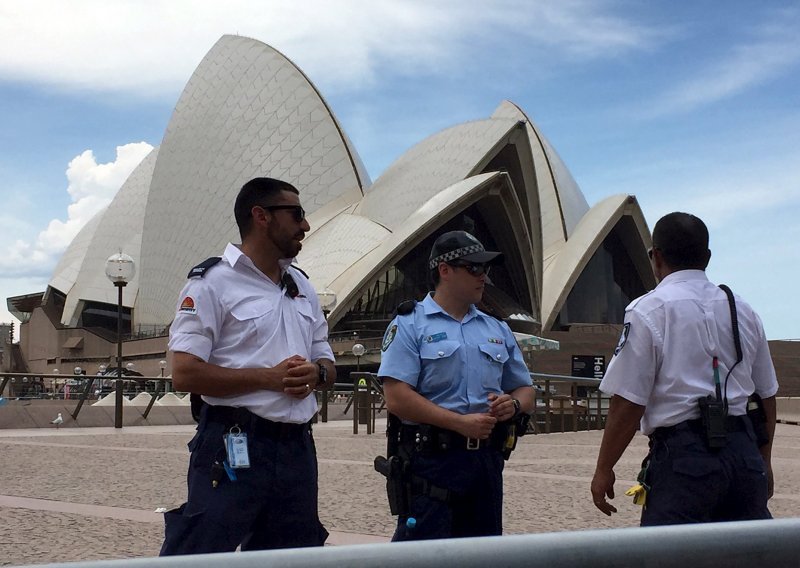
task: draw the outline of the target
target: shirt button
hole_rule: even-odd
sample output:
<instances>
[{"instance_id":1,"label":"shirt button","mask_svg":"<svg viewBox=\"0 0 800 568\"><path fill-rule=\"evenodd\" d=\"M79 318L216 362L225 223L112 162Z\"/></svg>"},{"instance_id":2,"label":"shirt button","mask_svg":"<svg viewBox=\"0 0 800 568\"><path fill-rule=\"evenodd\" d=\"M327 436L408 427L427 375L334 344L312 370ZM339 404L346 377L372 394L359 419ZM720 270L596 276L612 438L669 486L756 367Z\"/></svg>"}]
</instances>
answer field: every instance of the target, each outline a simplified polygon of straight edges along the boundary
<instances>
[{"instance_id":1,"label":"shirt button","mask_svg":"<svg viewBox=\"0 0 800 568\"><path fill-rule=\"evenodd\" d=\"M438 355L439 357L443 357L445 353L443 352L445 351L438 351Z\"/></svg>"},{"instance_id":2,"label":"shirt button","mask_svg":"<svg viewBox=\"0 0 800 568\"><path fill-rule=\"evenodd\" d=\"M496 354L496 359L499 360L501 359L501 354L497 353L499 354Z\"/></svg>"}]
</instances>

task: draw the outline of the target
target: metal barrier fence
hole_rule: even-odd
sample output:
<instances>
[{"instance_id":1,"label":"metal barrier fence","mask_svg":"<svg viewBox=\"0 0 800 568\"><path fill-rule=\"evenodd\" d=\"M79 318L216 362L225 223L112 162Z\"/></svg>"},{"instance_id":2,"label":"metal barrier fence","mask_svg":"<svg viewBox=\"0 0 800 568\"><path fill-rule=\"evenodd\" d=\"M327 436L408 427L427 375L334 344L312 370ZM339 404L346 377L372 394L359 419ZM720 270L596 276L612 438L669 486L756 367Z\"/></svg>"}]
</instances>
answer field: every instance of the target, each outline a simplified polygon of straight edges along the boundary
<instances>
[{"instance_id":1,"label":"metal barrier fence","mask_svg":"<svg viewBox=\"0 0 800 568\"><path fill-rule=\"evenodd\" d=\"M115 427L122 427L122 396L144 392L151 394L151 399L141 417L146 419L159 395L170 391L171 377L128 376L123 374L122 380L118 378L116 374L96 375L86 375L14 373L0 373L0 397L4 396L7 386L14 381L29 380L33 383L42 383L48 379L52 384L57 385L60 390L50 391L41 391L34 397L18 397L23 398L77 400L76 408L70 413L73 419L77 418L85 402L98 396L92 389L96 381L113 383L113 388L106 393L101 386L100 393L107 394L114 392L118 393L115 403ZM125 383L137 385L133 390L125 390ZM149 382L154 384L153 392L147 389ZM71 392L63 388L75 386L75 390Z\"/></svg>"},{"instance_id":2,"label":"metal barrier fence","mask_svg":"<svg viewBox=\"0 0 800 568\"><path fill-rule=\"evenodd\" d=\"M630 568L712 568L797 567L800 557L800 518L775 520L584 531L510 536L277 550L255 552L50 564L48 568L213 568L223 565L227 568L262 568L266 566L330 568L380 566L386 568L484 568L489 565L510 568L540 566L560 568L615 568L623 566Z\"/></svg>"},{"instance_id":3,"label":"metal barrier fence","mask_svg":"<svg viewBox=\"0 0 800 568\"><path fill-rule=\"evenodd\" d=\"M535 407L529 427L529 433L544 433L603 429L607 413L609 399L598 390L600 380L595 379L535 373L531 373L535 387ZM359 424L366 424L368 434L372 434L375 430L376 415L384 410L385 404L382 385L375 373L363 372L350 372L351 383L337 383L332 392L348 394L348 402L345 412L353 405L353 433L357 435ZM327 422L329 397L322 393L320 414L322 422Z\"/></svg>"}]
</instances>

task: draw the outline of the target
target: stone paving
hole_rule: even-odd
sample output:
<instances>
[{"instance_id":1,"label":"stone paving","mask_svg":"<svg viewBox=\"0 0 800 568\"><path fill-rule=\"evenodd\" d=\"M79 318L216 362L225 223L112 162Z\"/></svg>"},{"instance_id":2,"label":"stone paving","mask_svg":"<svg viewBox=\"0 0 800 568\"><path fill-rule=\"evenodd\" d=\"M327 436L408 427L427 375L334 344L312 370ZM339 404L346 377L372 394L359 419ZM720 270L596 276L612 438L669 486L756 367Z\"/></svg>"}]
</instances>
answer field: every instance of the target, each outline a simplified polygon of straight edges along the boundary
<instances>
[{"instance_id":1,"label":"stone paving","mask_svg":"<svg viewBox=\"0 0 800 568\"><path fill-rule=\"evenodd\" d=\"M185 499L186 444L195 430L190 426L153 426L149 427L46 429L0 430L0 566L83 560L156 556L163 536L163 518L154 509L175 507ZM638 435L617 467L617 514L609 519L594 508L588 490L601 435L600 431L526 436L505 469L505 530L509 534L637 526L639 509L621 494L632 484L646 450L646 439ZM388 512L383 480L372 468L373 457L386 451L384 435L352 434L352 422L336 421L314 427L320 466L320 514L331 535L329 545L387 541L393 531L394 519ZM777 487L770 506L775 517L800 516L800 426L779 425L776 437L774 464ZM384 421L378 420L378 432L384 432Z\"/></svg>"}]
</instances>

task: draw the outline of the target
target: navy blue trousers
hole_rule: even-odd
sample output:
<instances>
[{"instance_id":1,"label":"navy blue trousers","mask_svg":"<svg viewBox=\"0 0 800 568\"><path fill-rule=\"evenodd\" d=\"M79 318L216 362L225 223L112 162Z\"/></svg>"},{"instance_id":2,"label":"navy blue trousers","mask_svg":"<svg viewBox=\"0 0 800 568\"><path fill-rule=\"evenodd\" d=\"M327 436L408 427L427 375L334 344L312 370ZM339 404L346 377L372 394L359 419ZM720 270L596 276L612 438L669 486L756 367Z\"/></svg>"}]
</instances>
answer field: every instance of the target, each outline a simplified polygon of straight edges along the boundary
<instances>
[{"instance_id":1,"label":"navy blue trousers","mask_svg":"<svg viewBox=\"0 0 800 568\"><path fill-rule=\"evenodd\" d=\"M397 528L392 540L399 541L502 535L503 478L504 461L501 452L487 447L476 450L456 449L431 454L416 452L411 455L411 470L413 474L451 492L451 498L447 503L416 490L410 501L410 515L399 516ZM413 529L408 526L408 517L412 517L417 521Z\"/></svg>"},{"instance_id":2,"label":"navy blue trousers","mask_svg":"<svg viewBox=\"0 0 800 568\"><path fill-rule=\"evenodd\" d=\"M707 450L701 432L682 423L665 435L654 434L650 440L650 461L647 473L647 482L650 486L641 519L641 526L763 519L772 518L767 506L768 494L768 483L765 464L756 444L750 419L744 418L746 428L741 431L729 432L727 447L715 451Z\"/></svg>"},{"instance_id":3,"label":"navy blue trousers","mask_svg":"<svg viewBox=\"0 0 800 568\"><path fill-rule=\"evenodd\" d=\"M188 445L191 452L188 474L188 501L180 507L165 513L165 538L160 555L196 554L234 551L240 545L242 551L323 545L328 535L318 518L318 474L315 448L310 425L297 429L289 436L260 437L248 432L248 448L251 468L235 470L236 482L224 476L215 489L212 485L212 465L217 459L221 464L225 458L223 435L230 428L223 424L209 421L204 413L195 436Z\"/></svg>"}]
</instances>

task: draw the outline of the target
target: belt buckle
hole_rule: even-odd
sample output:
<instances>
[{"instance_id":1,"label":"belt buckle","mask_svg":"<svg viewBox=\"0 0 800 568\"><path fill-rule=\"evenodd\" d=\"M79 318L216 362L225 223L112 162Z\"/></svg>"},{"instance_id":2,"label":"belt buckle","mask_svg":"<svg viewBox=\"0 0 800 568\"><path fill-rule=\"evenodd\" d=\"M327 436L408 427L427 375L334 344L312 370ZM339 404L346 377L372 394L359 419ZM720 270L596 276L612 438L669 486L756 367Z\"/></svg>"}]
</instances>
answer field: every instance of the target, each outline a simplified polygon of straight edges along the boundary
<instances>
[{"instance_id":1,"label":"belt buckle","mask_svg":"<svg viewBox=\"0 0 800 568\"><path fill-rule=\"evenodd\" d=\"M476 438L467 438L466 441L466 449L469 450L477 450L480 448L480 444L481 440Z\"/></svg>"}]
</instances>

